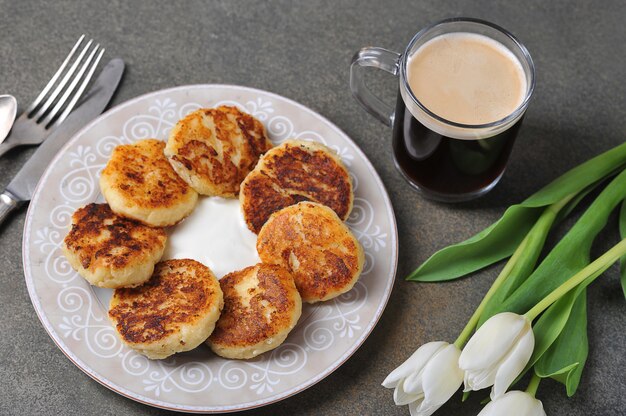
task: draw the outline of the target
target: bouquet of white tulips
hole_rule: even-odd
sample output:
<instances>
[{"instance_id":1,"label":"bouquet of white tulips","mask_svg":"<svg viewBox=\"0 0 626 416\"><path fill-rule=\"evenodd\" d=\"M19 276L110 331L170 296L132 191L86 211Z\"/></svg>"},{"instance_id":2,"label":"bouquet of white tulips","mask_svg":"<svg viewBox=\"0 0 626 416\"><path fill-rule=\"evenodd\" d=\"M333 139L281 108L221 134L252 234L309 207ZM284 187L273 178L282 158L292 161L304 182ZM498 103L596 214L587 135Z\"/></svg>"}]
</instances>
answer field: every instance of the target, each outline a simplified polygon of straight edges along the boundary
<instances>
[{"instance_id":1,"label":"bouquet of white tulips","mask_svg":"<svg viewBox=\"0 0 626 416\"><path fill-rule=\"evenodd\" d=\"M545 415L542 403L535 397L541 378L552 378L564 384L568 395L573 395L577 388L587 356L588 344L586 329L586 287L615 262L622 259L622 287L626 295L626 145L625 143L569 171L520 204L510 207L499 221L468 240L438 251L406 279L425 282L449 280L468 274L505 258L511 257L454 343L430 342L419 347L411 357L389 374L382 385L394 389L394 400L397 405L408 405L411 416L429 416L449 400L462 384L466 393L491 387L490 402L480 411L481 416ZM553 224L567 216L588 193L612 175L616 175L558 244L537 264L547 236ZM623 240L592 262L590 252L594 239L606 224L611 213L621 202L620 229ZM510 390L529 370L532 374L525 391Z\"/></svg>"}]
</instances>

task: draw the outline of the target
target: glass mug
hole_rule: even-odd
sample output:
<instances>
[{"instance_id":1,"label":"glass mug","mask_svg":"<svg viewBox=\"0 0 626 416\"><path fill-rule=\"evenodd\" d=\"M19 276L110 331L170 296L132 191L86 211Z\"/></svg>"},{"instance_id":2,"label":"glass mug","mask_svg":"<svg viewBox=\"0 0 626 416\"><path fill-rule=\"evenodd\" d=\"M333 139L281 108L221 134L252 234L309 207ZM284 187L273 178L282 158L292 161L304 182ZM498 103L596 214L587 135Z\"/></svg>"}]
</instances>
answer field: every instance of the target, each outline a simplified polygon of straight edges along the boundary
<instances>
[{"instance_id":1,"label":"glass mug","mask_svg":"<svg viewBox=\"0 0 626 416\"><path fill-rule=\"evenodd\" d=\"M350 86L354 97L368 112L393 129L392 138L393 157L395 165L410 185L427 198L445 202L465 201L476 198L490 191L502 177L516 136L535 86L535 72L533 62L527 49L511 34L502 28L485 21L469 18L452 18L434 24L422 30L415 35L402 54L376 47L367 47L360 50L353 59L350 70ZM472 33L485 36L502 44L515 56L521 65L526 82L526 90L521 103L509 114L499 120L483 124L464 124L448 120L430 110L417 99L407 80L407 63L412 54L428 41L438 36L451 33ZM363 77L363 67L372 67L380 69L399 77L399 90L395 110L377 97L366 87Z\"/></svg>"}]
</instances>

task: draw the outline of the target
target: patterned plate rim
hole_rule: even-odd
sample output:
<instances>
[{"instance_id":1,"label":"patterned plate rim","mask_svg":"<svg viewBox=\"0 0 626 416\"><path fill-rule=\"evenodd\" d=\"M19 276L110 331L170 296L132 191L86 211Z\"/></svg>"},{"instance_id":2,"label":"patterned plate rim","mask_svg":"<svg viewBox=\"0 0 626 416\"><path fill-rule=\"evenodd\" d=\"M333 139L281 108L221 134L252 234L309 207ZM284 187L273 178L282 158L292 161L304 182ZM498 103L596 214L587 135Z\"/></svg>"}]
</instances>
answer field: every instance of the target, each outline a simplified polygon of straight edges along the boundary
<instances>
[{"instance_id":1,"label":"patterned plate rim","mask_svg":"<svg viewBox=\"0 0 626 416\"><path fill-rule=\"evenodd\" d=\"M140 95L117 105L90 122L72 137L55 156L41 178L35 190L26 214L22 244L22 256L25 279L30 299L40 321L50 337L67 358L82 371L98 383L123 396L138 402L163 409L191 413L223 413L247 410L276 403L307 389L330 375L351 357L361 346L369 336L380 319L390 297L396 275L398 258L398 236L396 219L388 193L380 177L367 157L351 138L337 126L319 113L287 97L260 89L232 84L193 84L159 90ZM39 200L43 190L41 185L51 173L58 161L80 136L103 119L128 107L139 101L145 100L157 95L173 93L178 91L196 89L211 89L232 88L269 96L286 102L322 121L341 136L363 160L382 194L387 216L391 224L392 237L391 242L393 257L381 301L372 319L368 324L361 337L339 358L316 376L286 391L264 399L227 406L188 406L152 399L130 391L92 370L88 363L77 358L57 333L48 320L36 295L33 276L30 266L30 235L34 208Z\"/></svg>"}]
</instances>

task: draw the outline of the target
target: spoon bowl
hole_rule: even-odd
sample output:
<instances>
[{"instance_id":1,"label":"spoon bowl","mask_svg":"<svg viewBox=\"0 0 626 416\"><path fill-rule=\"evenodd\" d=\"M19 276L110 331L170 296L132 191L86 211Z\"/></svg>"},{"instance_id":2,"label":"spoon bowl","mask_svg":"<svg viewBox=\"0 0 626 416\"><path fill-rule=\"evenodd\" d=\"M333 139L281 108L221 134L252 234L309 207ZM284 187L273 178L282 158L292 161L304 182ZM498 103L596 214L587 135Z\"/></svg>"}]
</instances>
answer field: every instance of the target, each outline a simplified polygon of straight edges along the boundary
<instances>
[{"instance_id":1,"label":"spoon bowl","mask_svg":"<svg viewBox=\"0 0 626 416\"><path fill-rule=\"evenodd\" d=\"M2 143L9 133L15 120L16 115L17 111L17 102L15 98L11 95L0 95L0 143Z\"/></svg>"}]
</instances>

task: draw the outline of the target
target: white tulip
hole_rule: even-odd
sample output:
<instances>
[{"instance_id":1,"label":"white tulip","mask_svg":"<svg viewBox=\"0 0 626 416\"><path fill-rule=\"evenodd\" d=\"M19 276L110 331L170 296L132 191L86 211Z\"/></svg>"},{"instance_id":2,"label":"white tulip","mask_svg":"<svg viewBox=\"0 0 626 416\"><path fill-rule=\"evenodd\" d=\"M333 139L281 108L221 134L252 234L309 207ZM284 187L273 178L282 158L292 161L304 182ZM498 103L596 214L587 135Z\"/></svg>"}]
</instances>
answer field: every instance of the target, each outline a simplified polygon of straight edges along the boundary
<instances>
[{"instance_id":1,"label":"white tulip","mask_svg":"<svg viewBox=\"0 0 626 416\"><path fill-rule=\"evenodd\" d=\"M479 414L478 416L547 416L543 408L542 402L526 392L518 391L510 391L497 399L487 404Z\"/></svg>"},{"instance_id":2,"label":"white tulip","mask_svg":"<svg viewBox=\"0 0 626 416\"><path fill-rule=\"evenodd\" d=\"M534 337L530 321L524 316L508 312L504 312L493 316L480 327L468 342L460 355L459 366L464 372L465 391L478 390L494 385L490 396L492 400L501 397L527 364L532 354L534 346Z\"/></svg>"},{"instance_id":3,"label":"white tulip","mask_svg":"<svg viewBox=\"0 0 626 416\"><path fill-rule=\"evenodd\" d=\"M381 385L387 388L394 388L394 400L397 405L409 405L410 415L415 416L429 416L448 400L459 388L463 380L463 373L458 366L460 351L455 345L444 342L431 342L421 346L402 364L388 375Z\"/></svg>"}]
</instances>

